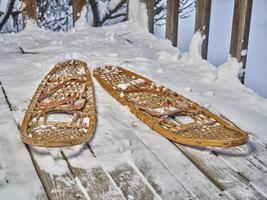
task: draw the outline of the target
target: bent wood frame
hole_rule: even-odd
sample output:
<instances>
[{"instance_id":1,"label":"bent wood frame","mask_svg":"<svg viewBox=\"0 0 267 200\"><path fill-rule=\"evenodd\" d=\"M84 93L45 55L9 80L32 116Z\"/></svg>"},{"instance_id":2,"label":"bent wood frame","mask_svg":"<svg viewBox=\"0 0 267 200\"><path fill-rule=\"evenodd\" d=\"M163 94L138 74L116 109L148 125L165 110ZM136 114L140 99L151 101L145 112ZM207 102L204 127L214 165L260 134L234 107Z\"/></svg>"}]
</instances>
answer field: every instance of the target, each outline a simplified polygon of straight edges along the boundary
<instances>
[{"instance_id":1,"label":"bent wood frame","mask_svg":"<svg viewBox=\"0 0 267 200\"><path fill-rule=\"evenodd\" d=\"M92 95L91 99L86 101L90 101L89 114L88 112L89 121L89 125L86 134L77 137L72 139L64 140L64 139L59 142L48 138L43 140L35 140L29 137L27 133L28 126L32 116L34 108L37 103L39 98L41 95L45 85L48 79L47 78L54 74L60 67L62 63L63 65L65 62L60 63L57 64L45 77L39 85L29 105L24 117L21 127L20 131L21 133L20 135L23 142L30 145L44 147L62 147L71 146L87 142L92 136L95 129L96 121L96 109L94 96L94 92L93 83L91 78L90 73L85 62L78 60L68 60L70 61L65 61L68 62L75 61L82 65L85 72L86 79L84 82L86 86L87 87L91 89ZM54 122L52 123L57 124L61 126L66 126L66 122Z\"/></svg>"},{"instance_id":2,"label":"bent wood frame","mask_svg":"<svg viewBox=\"0 0 267 200\"><path fill-rule=\"evenodd\" d=\"M205 146L224 147L228 147L240 145L247 143L248 139L247 133L230 123L225 121L225 120L212 113L202 106L182 96L185 100L193 103L193 107L201 109L205 115L214 119L218 122L224 127L239 133L243 136L235 140L222 140L198 139L190 138L183 136L176 135L167 130L162 127L157 119L145 111L142 110L134 104L121 96L119 91L112 88L106 81L101 78L100 73L96 72L95 68L93 75L99 83L109 94L123 105L128 106L130 110L136 117L142 121L152 129L167 138L173 141L177 142L181 144L197 146ZM145 84L146 83L150 85L154 82L153 81L120 67L117 67L130 77L134 76L141 79L145 80ZM109 67L114 67L112 66L106 66Z\"/></svg>"}]
</instances>

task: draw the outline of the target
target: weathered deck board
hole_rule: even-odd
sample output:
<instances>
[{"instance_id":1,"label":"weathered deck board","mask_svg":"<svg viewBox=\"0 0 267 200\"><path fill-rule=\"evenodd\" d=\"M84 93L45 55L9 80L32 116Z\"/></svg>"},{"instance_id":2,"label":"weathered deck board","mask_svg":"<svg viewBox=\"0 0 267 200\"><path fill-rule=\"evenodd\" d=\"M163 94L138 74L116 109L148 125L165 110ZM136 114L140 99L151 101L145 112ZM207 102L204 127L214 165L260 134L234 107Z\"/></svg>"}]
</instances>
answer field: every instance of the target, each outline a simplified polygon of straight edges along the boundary
<instances>
[{"instance_id":1,"label":"weathered deck board","mask_svg":"<svg viewBox=\"0 0 267 200\"><path fill-rule=\"evenodd\" d=\"M210 177L210 179L222 189L230 193L233 198L248 199L266 199L266 197L248 180L239 172L234 170L229 164L219 157L213 154L208 151L201 149L196 149L176 144L177 146L195 165L199 167L202 172L206 175Z\"/></svg>"},{"instance_id":2,"label":"weathered deck board","mask_svg":"<svg viewBox=\"0 0 267 200\"><path fill-rule=\"evenodd\" d=\"M40 177L43 183L49 197L49 199L57 200L62 199L84 199L82 193L77 186L77 185L71 173L67 173L63 175L52 175L45 171L40 169L39 174L40 172Z\"/></svg>"},{"instance_id":3,"label":"weathered deck board","mask_svg":"<svg viewBox=\"0 0 267 200\"><path fill-rule=\"evenodd\" d=\"M131 152L131 159L139 170L158 194L164 199L188 199L192 198L213 199L228 198L226 194L224 194L217 188L180 152L167 140L158 135L145 126L129 113L123 111L123 107L109 96L101 97L105 95L105 91L96 87L96 97L99 116L105 116L107 112L112 114L112 119L107 120L104 118L99 117L97 131L103 134L97 134L91 144L91 146L97 156L102 156L116 153ZM131 124L125 124L121 118L131 118L132 122ZM161 146L156 142L161 140L161 144L168 147L168 151L162 151ZM110 123L110 127L106 125ZM154 140L156 136L158 140ZM194 173L194 177L190 175Z\"/></svg>"},{"instance_id":4,"label":"weathered deck board","mask_svg":"<svg viewBox=\"0 0 267 200\"><path fill-rule=\"evenodd\" d=\"M197 153L195 158L204 159L203 167L207 167L206 171L213 170L218 171L223 176L223 180L230 180L232 183L225 183L227 187L233 185L233 189L226 187L226 190L222 192L205 176L179 151L168 141L148 128L133 117L128 110L111 100L108 94L101 94L102 89L96 85L97 90L98 122L94 138L90 143L97 156L96 160L100 160L100 166L104 170L103 176L107 175L113 186L118 190L117 186L109 173L112 169L107 170L107 166L111 161L103 161L102 157L108 157L115 153L120 156L126 154L125 162L131 161L130 165L155 195L156 191L164 199L237 199L246 196L246 187L248 186L248 197L255 199L246 178L250 179L250 183L259 191L266 192L264 181L258 177L253 180L250 176L257 174L256 170L261 171L261 175L266 173L266 155L263 151L263 146L253 153L246 157L245 166L241 168L243 158L231 157L236 163L227 159L227 155L222 155L218 152L221 163L218 169L212 160L217 157L213 153L209 163L205 155L201 158L202 154ZM37 86L49 67L62 59L74 56L83 58L90 64L117 63L129 65L129 68L138 67L137 71L145 73L160 82L178 89L174 84L180 83L185 79L175 80L168 80L171 70L182 65L177 63L176 52L164 47L162 42L154 41L144 37L148 42L140 39L140 33L132 31L129 27L124 25L118 34L126 33L132 42L126 46L124 38L115 38L115 46L107 41L102 42L99 37L109 39L110 31L116 33L118 29L109 28L100 33L92 31L90 35L86 32L76 32L77 39L70 42L68 35L63 39L57 40L61 35L36 37L22 33L14 37L3 37L11 40L1 44L7 49L3 52L2 61L6 65L2 65L1 78L6 84L8 92L16 110L13 115L21 115L35 90ZM68 170L68 176L61 178L51 174L47 175L44 173L51 172L45 168L35 154L33 155L41 171L44 175L43 180L47 180L54 184L63 185L62 180L67 184L72 183L76 189L77 183L74 177L77 176L90 197L90 189L84 186L98 183L98 179L106 181L102 176L102 169L99 177L93 170L98 167L93 167L83 162L87 159L78 154L66 159L74 166L78 159L83 158L78 164L78 171L70 172L68 167L61 170ZM17 45L21 45L27 50L40 52L39 54L27 55L17 54ZM238 173L237 177L229 175L229 171L219 171L226 164L235 172L241 172L244 176ZM174 62L166 62L162 59L157 59L164 50L166 57L175 56ZM199 97L204 96L204 91L189 84ZM160 68L164 67L164 73L160 74L152 71ZM80 52L81 45L91 51ZM91 180L85 180L85 171L90 175ZM192 73L192 81L199 81L201 77L196 78ZM181 76L192 71L179 71ZM252 166L245 175L246 166ZM106 191L97 187L93 191ZM62 43L52 45L54 41L58 41ZM119 48L125 48L125 51L118 51ZM151 66L155 66L150 70L145 69ZM78 53L71 54L70 49ZM241 153L245 153L245 149L240 149ZM187 82L180 87L187 87ZM22 37L29 38L24 41ZM84 195L79 197L84 200ZM98 48L94 48L94 42ZM259 180L257 186L255 180ZM235 186L241 182L241 186ZM79 190L77 196L81 195ZM143 47L146 51L140 50ZM118 160L113 158L113 162ZM39 194L41 199L43 194ZM120 190L118 193L122 196ZM80 38L88 38L83 40Z\"/></svg>"},{"instance_id":5,"label":"weathered deck board","mask_svg":"<svg viewBox=\"0 0 267 200\"><path fill-rule=\"evenodd\" d=\"M151 199L161 199L157 193L152 188L140 172L138 173L136 172L137 168L130 165L127 161L127 159L121 161L121 154L115 155L113 154L109 156L105 157L95 157L95 155L90 152L89 148L86 149L83 149L83 152L79 155L79 159L71 158L68 159L69 165L72 171L80 180L91 199L97 199L95 200L104 199L112 199L116 200L123 199L144 199L144 197ZM78 167L73 167L77 165L86 167L86 169L82 169ZM125 170L121 170L120 166L126 166ZM125 180L118 179L118 177L123 177ZM119 183L124 182L124 187ZM112 156L114 159L107 158ZM128 169L129 173L125 175Z\"/></svg>"},{"instance_id":6,"label":"weathered deck board","mask_svg":"<svg viewBox=\"0 0 267 200\"><path fill-rule=\"evenodd\" d=\"M124 124L119 131L126 133L116 135L116 129L109 128L109 130L100 130L107 133L102 144L97 147L93 145L93 149L102 156L109 152L102 151L103 146L108 145L115 147L107 150L118 153L125 151L132 151L132 159L136 166L154 190L163 198L170 197L178 197L209 199L217 198L221 198L225 199L229 198L228 193L233 198L244 198L267 199L262 192L262 188L258 189L257 180L262 181L259 178L248 181L241 171L241 173L230 166L228 161L224 159L211 154L208 152L190 148L179 145L184 153L199 167L200 166L207 176L213 178L213 181L218 183L220 189L225 189L227 192L221 192L217 189L187 160L182 155L177 149L173 153L172 157L176 157L176 159L169 159L162 151L153 140L154 135L150 134L143 135L142 132L150 131L146 127L138 124L133 118L133 124ZM94 168L87 170L76 168L72 171L67 169L67 173L61 176L49 174L38 165L38 161L34 159L34 152L32 155L35 165L50 200L51 199L87 199L78 186L75 177L78 177L90 198L96 199L107 194L104 185L101 192L101 186L97 187L91 187L95 184L88 175L94 173ZM161 194L161 189L159 182L160 175L154 175L151 167L159 172L164 172L164 177L170 177L170 180L178 186L180 192L171 191L175 194ZM146 184L137 193L134 184L129 189L127 185L121 188L124 198L135 196L136 199L141 198L144 193L150 186ZM110 180L104 178L111 177L113 178L118 188L123 186L118 183L118 177L124 177L125 170L117 169L110 172L110 176L103 171L102 176L98 177L100 182L104 180ZM259 168L264 173L265 168L264 159L265 154L259 153L253 155L253 156L246 158L246 162L252 163ZM121 116L116 113L120 106L115 104L108 106L110 99L104 102L105 106L99 106L99 112L105 112L105 109L112 110L114 115L114 121L108 123L120 123ZM113 187L118 198L120 198L120 192L116 191L116 187ZM189 176L192 171L200 176ZM108 122L100 120L99 124ZM131 117L129 112L125 117ZM266 147L261 145L261 151ZM151 192L151 197L156 193ZM137 129L137 131L132 131L132 129ZM261 182L260 187L264 186ZM143 160L146 156L146 161ZM137 176L141 181L140 176Z\"/></svg>"},{"instance_id":7,"label":"weathered deck board","mask_svg":"<svg viewBox=\"0 0 267 200\"><path fill-rule=\"evenodd\" d=\"M89 196L91 200L103 200L108 199L121 200L125 199L120 195L120 193L112 182L107 173L103 170L104 169L100 166L87 170L79 168L73 168L74 173L79 177L83 185L87 191Z\"/></svg>"},{"instance_id":8,"label":"weathered deck board","mask_svg":"<svg viewBox=\"0 0 267 200\"><path fill-rule=\"evenodd\" d=\"M11 115L3 94L1 90L0 91L0 130L0 150L1 154L0 161L0 198L4 197L8 199L15 199L28 200L33 198L46 200L48 198L43 191L43 188L38 176L32 164L31 159L24 145L21 141L19 137L19 133ZM21 189L22 186L28 189Z\"/></svg>"},{"instance_id":9,"label":"weathered deck board","mask_svg":"<svg viewBox=\"0 0 267 200\"><path fill-rule=\"evenodd\" d=\"M91 200L97 200L114 199L122 200L124 199L121 192L119 188L117 188L113 181L108 174L102 167L101 165L92 154L89 149L85 146L80 154L78 159L75 157L69 157L68 160L69 167L74 175L79 178L84 188ZM66 159L69 155L65 155ZM83 168L79 167L83 165Z\"/></svg>"},{"instance_id":10,"label":"weathered deck board","mask_svg":"<svg viewBox=\"0 0 267 200\"><path fill-rule=\"evenodd\" d=\"M99 169L94 169L86 170L79 168L73 168L70 163L67 156L62 155L62 159L65 159L69 169L62 169L62 171L69 171L63 175L54 175L49 173L44 169L42 169L38 163L38 159L39 155L35 148L29 147L29 152L32 157L33 163L35 167L44 186L46 192L50 200L51 198L56 200L61 199L89 199L85 196L90 196L90 198L95 199L99 199L100 196L104 198L112 193L114 195L114 199L123 199L120 195L121 192L116 191L115 187L111 188L111 191L104 191L109 188L107 188L107 182L105 188L104 180L109 180L108 175L102 171L102 177L97 177L99 178L98 182L99 182L98 186L94 184L97 182L92 182L92 177L87 175L91 173L96 170L100 173ZM140 193L131 193L134 191L130 191L124 198L129 199L127 198L132 196L136 199L141 198L137 196ZM82 186L86 191L85 195L77 185L77 178L79 179ZM146 185L142 185L142 183L140 187L147 189L150 188ZM11 105L11 107L16 107L16 105ZM154 193L150 191L153 196L154 198ZM122 194L126 195L125 190L124 193ZM103 185L100 184L101 180ZM135 178L139 179L137 176ZM142 179L139 177L140 181ZM148 191L145 192L148 194Z\"/></svg>"},{"instance_id":11,"label":"weathered deck board","mask_svg":"<svg viewBox=\"0 0 267 200\"><path fill-rule=\"evenodd\" d=\"M79 183L77 183L76 174L73 173L72 169L67 168L67 164L68 160L67 159L65 167L60 164L60 166L54 166L57 167L61 167L62 172L63 173L59 175L50 173L46 171L47 170L41 168L40 164L38 164L38 157L40 156L37 151L36 151L31 147L29 147L29 150L32 157L33 163L36 169L43 184L48 197L52 200L59 200L63 199L70 200L76 200L74 199L81 200L88 199L87 196L89 194L84 194L84 193L79 186ZM62 155L62 163L63 161L65 159ZM79 176L78 176L80 180L83 177ZM48 156L52 157L52 154ZM47 162L51 162L51 160L49 161Z\"/></svg>"},{"instance_id":12,"label":"weathered deck board","mask_svg":"<svg viewBox=\"0 0 267 200\"><path fill-rule=\"evenodd\" d=\"M163 165L142 143L135 138L133 133L129 132L127 135L133 135L129 137L131 143L129 147L125 147L125 143L127 146L127 143L125 139L118 138L114 138L114 140L108 136L108 141L105 142L105 145L112 145L113 142L121 143L119 148L117 144L112 151L111 154L123 154L124 148L126 152L131 151L132 156L128 159L131 159L142 174L157 193L164 199L172 196L174 200L175 199L184 199L189 198L187 199L193 198L193 196L188 189L184 186L180 180L176 179L166 166ZM99 148L95 146L92 147L96 153L97 157L100 157L108 154L101 149L102 147ZM166 185L170 185L173 187L163 188ZM110 141L110 144L107 142Z\"/></svg>"},{"instance_id":13,"label":"weathered deck board","mask_svg":"<svg viewBox=\"0 0 267 200\"><path fill-rule=\"evenodd\" d=\"M242 176L250 182L254 186L257 188L267 197L267 190L266 192L267 184L267 150L264 144L261 143L258 139L251 135L249 144L234 148L230 150L214 150L218 156Z\"/></svg>"},{"instance_id":14,"label":"weathered deck board","mask_svg":"<svg viewBox=\"0 0 267 200\"><path fill-rule=\"evenodd\" d=\"M229 194L233 198L241 197L246 198L252 198L265 199L265 197L258 189L258 188L246 181L244 177L239 172L234 170L228 163L223 160L219 159L214 155L210 154L210 152L206 153L200 150L192 149L190 147L186 147L179 145L183 148L188 151L185 152L189 157L196 165L201 166L201 171L204 171L206 176L208 176L211 181L215 183L217 187L227 192L222 194ZM150 147L152 147L152 140L146 140L144 134L139 136L142 141L148 144L149 147L155 151L155 149ZM133 138L129 135L134 133L130 133L133 132L129 130L125 130L125 132L131 132L125 136L124 141L126 138L131 139L131 147L133 144ZM124 116L118 116L118 119L116 119L116 113L119 108L114 108L113 118L115 118L115 121L122 117ZM116 141L117 143L121 139L113 136L113 142ZM157 156L161 154L161 150L158 150L156 154ZM165 162L171 162L165 159L163 163L166 164ZM115 122L110 122L114 127ZM154 143L154 147L158 144ZM181 177L181 173L177 173ZM171 165L168 165L169 170ZM208 195L205 197L207 198L210 196ZM105 106L109 106L106 103ZM177 167L180 164L176 164ZM168 156L166 154L166 159ZM194 183L198 181L194 181L193 185ZM203 189L200 190L203 191Z\"/></svg>"},{"instance_id":15,"label":"weathered deck board","mask_svg":"<svg viewBox=\"0 0 267 200\"><path fill-rule=\"evenodd\" d=\"M203 151L194 149L190 147L186 147L178 145L187 150L185 153L196 165L201 166L201 171L206 173L204 174L210 178L221 190L226 190L227 195L229 193L232 198L248 198L265 199L266 197L258 187L264 187L264 183L258 178L259 182L255 181L254 183L250 183L239 171L237 171L228 163L221 159L219 159L214 155L209 152L207 154ZM141 135L140 133L140 140L147 142L149 147L153 147L152 143L153 139L149 140L145 140L145 134ZM244 157L239 160L239 164L242 164L245 159ZM265 159L261 158L261 165L263 165ZM156 154L159 155L162 153L159 149ZM115 115L115 111L112 116L115 118L116 114ZM261 147L266 149L265 144ZM170 157L170 155L165 155L166 158ZM131 138L129 134L126 138ZM153 146L158 146L155 142ZM113 109L117 111L118 107ZM130 130L124 131L127 132L131 132ZM253 153L254 157L257 154ZM110 122L114 125L116 123ZM120 118L124 118L122 115ZM143 133L145 131L139 131ZM258 143L256 146L260 146ZM168 166L169 170L170 168L169 164ZM117 120L119 121L119 117ZM131 141L132 146L132 140ZM163 146L166 147L166 145Z\"/></svg>"},{"instance_id":16,"label":"weathered deck board","mask_svg":"<svg viewBox=\"0 0 267 200\"><path fill-rule=\"evenodd\" d=\"M117 186L121 189L124 196L127 200L134 200L132 199L138 200L142 200L144 199L149 200L158 199L147 185L148 184L145 184L141 178L136 172L129 164L126 163L119 166L115 169L111 171L110 172L111 177L113 178Z\"/></svg>"},{"instance_id":17,"label":"weathered deck board","mask_svg":"<svg viewBox=\"0 0 267 200\"><path fill-rule=\"evenodd\" d=\"M41 165L38 162L39 154L44 157L42 150L43 148L36 148L26 145L36 171L39 176L47 196L49 200L58 200L65 199L63 200L84 199L88 199L81 189L80 189L74 174L68 169L68 165L67 160L65 166L59 165L62 169L62 175L55 175L50 173L45 170L47 169L42 169ZM2 85L2 89L5 95L5 101L9 106L9 112L12 112L13 107L17 107L8 99L8 93ZM14 124L14 126L17 131L19 136L19 130L20 124L15 118L11 119ZM56 149L58 155L60 155L61 153L60 149ZM47 155L53 158L49 159L51 160L47 160L47 163L54 159L51 155ZM62 154L62 159L63 163L65 159ZM43 198L44 195L40 195L40 198Z\"/></svg>"}]
</instances>

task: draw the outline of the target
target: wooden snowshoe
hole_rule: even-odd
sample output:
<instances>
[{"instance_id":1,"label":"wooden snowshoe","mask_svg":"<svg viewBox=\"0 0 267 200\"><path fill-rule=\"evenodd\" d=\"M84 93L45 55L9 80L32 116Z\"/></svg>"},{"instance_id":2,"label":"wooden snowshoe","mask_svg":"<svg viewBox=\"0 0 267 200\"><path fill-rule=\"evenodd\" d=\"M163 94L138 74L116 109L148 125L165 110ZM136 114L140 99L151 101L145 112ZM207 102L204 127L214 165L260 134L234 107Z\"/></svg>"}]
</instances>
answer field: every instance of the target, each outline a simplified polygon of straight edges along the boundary
<instances>
[{"instance_id":1,"label":"wooden snowshoe","mask_svg":"<svg viewBox=\"0 0 267 200\"><path fill-rule=\"evenodd\" d=\"M154 130L165 137L178 143L197 146L206 146L227 147L245 144L248 140L248 136L245 132L228 122L208 111L207 109L169 89L162 86L156 86L152 81L132 72L120 67L107 66L105 67L95 69L93 73L94 76L103 88L122 104L128 106L132 113Z\"/></svg>"},{"instance_id":2,"label":"wooden snowshoe","mask_svg":"<svg viewBox=\"0 0 267 200\"><path fill-rule=\"evenodd\" d=\"M25 143L36 146L49 147L59 147L70 146L86 142L91 138L95 128L96 118L95 103L93 85L86 63L78 60L70 60L68 61L56 64L54 68L47 74L38 87L25 114L21 128L21 138Z\"/></svg>"}]
</instances>

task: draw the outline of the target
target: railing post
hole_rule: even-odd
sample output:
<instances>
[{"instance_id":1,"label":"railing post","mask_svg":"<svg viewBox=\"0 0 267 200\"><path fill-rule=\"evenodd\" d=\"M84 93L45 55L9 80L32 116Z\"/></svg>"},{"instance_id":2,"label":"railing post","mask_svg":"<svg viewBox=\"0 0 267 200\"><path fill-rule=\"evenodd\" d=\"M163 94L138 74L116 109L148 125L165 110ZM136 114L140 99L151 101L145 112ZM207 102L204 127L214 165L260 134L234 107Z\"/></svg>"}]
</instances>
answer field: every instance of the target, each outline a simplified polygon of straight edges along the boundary
<instances>
[{"instance_id":1,"label":"railing post","mask_svg":"<svg viewBox=\"0 0 267 200\"><path fill-rule=\"evenodd\" d=\"M126 20L130 19L129 18L129 0L126 0Z\"/></svg>"},{"instance_id":2,"label":"railing post","mask_svg":"<svg viewBox=\"0 0 267 200\"><path fill-rule=\"evenodd\" d=\"M212 0L197 0L196 3L196 7L195 26L195 32L199 30L204 37L201 50L203 59L207 59L208 51L208 46L209 32L210 20L211 8Z\"/></svg>"},{"instance_id":3,"label":"railing post","mask_svg":"<svg viewBox=\"0 0 267 200\"><path fill-rule=\"evenodd\" d=\"M154 8L155 4L155 0L145 0L146 6L147 4L148 16L148 28L150 33L154 33L154 20L155 10Z\"/></svg>"},{"instance_id":4,"label":"railing post","mask_svg":"<svg viewBox=\"0 0 267 200\"><path fill-rule=\"evenodd\" d=\"M177 46L178 28L178 24L179 8L179 4L180 0L167 0L167 12L166 29L166 38L170 40L171 40L173 46Z\"/></svg>"},{"instance_id":5,"label":"railing post","mask_svg":"<svg viewBox=\"0 0 267 200\"><path fill-rule=\"evenodd\" d=\"M36 0L22 0L22 2L23 2L25 6L23 12L24 20L24 24L27 19L32 19L37 20L37 4Z\"/></svg>"},{"instance_id":6,"label":"railing post","mask_svg":"<svg viewBox=\"0 0 267 200\"><path fill-rule=\"evenodd\" d=\"M240 80L243 84L244 83L245 75L245 70L247 55L248 42L249 38L249 34L251 18L253 0L235 0L234 11L232 25L232 33L231 38L230 53L232 57L234 57L238 59L238 61L242 63L243 71L240 75Z\"/></svg>"},{"instance_id":7,"label":"railing post","mask_svg":"<svg viewBox=\"0 0 267 200\"><path fill-rule=\"evenodd\" d=\"M75 26L75 22L79 19L79 15L82 10L82 9L86 4L86 0L72 0L73 6L72 4L73 8L73 22Z\"/></svg>"}]
</instances>

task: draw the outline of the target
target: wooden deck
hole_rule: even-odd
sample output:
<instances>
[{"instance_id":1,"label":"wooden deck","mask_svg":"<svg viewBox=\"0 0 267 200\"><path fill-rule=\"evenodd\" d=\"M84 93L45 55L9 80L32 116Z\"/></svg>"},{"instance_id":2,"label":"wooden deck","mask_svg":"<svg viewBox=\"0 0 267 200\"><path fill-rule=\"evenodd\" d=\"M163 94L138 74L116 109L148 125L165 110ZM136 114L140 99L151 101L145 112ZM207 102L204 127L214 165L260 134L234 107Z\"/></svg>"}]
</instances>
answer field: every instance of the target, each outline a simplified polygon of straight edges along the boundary
<instances>
[{"instance_id":1,"label":"wooden deck","mask_svg":"<svg viewBox=\"0 0 267 200\"><path fill-rule=\"evenodd\" d=\"M2 86L3 90L0 95L1 119L0 127L9 126L9 133L1 131L1 150L6 157L1 158L1 166L9 167L5 182L1 184L0 196L6 193L10 185L15 184L31 187L30 191L39 191L36 195L36 199L47 199L52 200L65 199L136 199L236 199L266 199L267 178L267 146L251 135L249 145L223 150L210 149L206 148L197 149L173 143L162 138L167 145L172 146L172 151L165 154L162 148L157 145L150 134L143 136L132 133L131 129L139 129L145 132L149 129L136 120L128 130L126 129L123 135L116 135L115 127L110 130L97 130L97 134L106 134L105 140L100 144L89 146L90 144L84 146L77 156L68 156L64 149L56 149L60 162L55 162L55 167L61 168L64 173L59 175L50 173L41 167L40 154L35 148L22 144L19 138L19 122L15 119L13 110L17 105L13 104L12 99L8 99L8 91ZM105 152L105 145L113 146L111 158L109 155L111 152ZM18 194L10 193L10 199L18 199ZM9 179L9 174L17 173L15 180ZM99 108L98 112L105 112L109 106ZM28 160L20 159L22 153ZM98 126L105 122L99 119ZM102 104L108 105L108 98ZM13 137L5 137L6 133ZM130 143L124 142L127 138ZM18 165L20 170L16 171Z\"/></svg>"},{"instance_id":2,"label":"wooden deck","mask_svg":"<svg viewBox=\"0 0 267 200\"><path fill-rule=\"evenodd\" d=\"M44 200L71 200L75 199L88 200L125 199L129 200L158 199L176 200L185 199L267 199L267 142L260 138L265 132L257 129L254 133L249 134L250 140L248 144L240 147L226 149L216 148L194 148L173 143L153 131L141 122L126 109L109 95L94 81L97 111L97 126L93 138L88 144L76 146L72 148L58 148L54 149L36 148L22 144L19 135L19 127L24 113L35 89L51 65L63 59L70 57L78 57L88 62L88 66L106 63L120 63L139 67L137 72L144 73L151 69L148 74L159 83L166 82L166 86L175 85L174 89L192 87L196 93L191 94L201 96L210 89L212 85L206 85L200 81L206 73L205 68L201 75L192 72L197 66L189 66L177 61L177 50L165 41L159 40L131 25L123 24L119 26L98 29L81 30L64 35L52 33L38 29L31 29L17 35L13 34L3 37L2 42L4 48L0 48L1 62L0 78L2 82L0 93L0 149L1 153L0 162L0 198L5 197L9 200L29 200L33 199ZM252 108L243 115L250 120L256 110L246 97L240 95L242 99L247 100L234 104L232 110L238 104ZM19 45L35 54L20 54L17 49ZM167 78L173 73L173 69L177 69L174 81ZM194 81L200 85L200 89L190 85ZM216 98L224 98L217 89ZM226 90L229 96L238 90ZM190 80L182 79L190 73ZM163 67L165 73L156 73ZM264 117L262 117L260 123L264 123ZM209 105L216 107L216 102ZM246 128L254 125L248 123ZM166 57L162 61L161 56Z\"/></svg>"}]
</instances>

